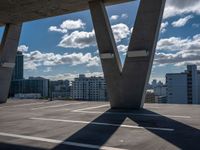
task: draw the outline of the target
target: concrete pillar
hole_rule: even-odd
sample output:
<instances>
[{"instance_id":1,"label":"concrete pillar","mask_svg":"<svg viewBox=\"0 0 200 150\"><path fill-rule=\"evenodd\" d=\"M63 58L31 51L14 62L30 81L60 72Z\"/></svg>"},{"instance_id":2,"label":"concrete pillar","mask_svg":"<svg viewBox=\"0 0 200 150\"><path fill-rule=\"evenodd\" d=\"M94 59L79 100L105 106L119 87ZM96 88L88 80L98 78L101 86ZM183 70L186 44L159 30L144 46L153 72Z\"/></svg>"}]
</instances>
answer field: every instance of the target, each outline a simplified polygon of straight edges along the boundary
<instances>
[{"instance_id":1,"label":"concrete pillar","mask_svg":"<svg viewBox=\"0 0 200 150\"><path fill-rule=\"evenodd\" d=\"M90 9L92 17L94 27L100 56L105 79L107 84L108 95L111 102L111 106L118 98L119 100L120 92L120 83L118 82L120 78L121 70L122 72L122 67L119 55L115 41L109 21L104 4L101 1L97 0L98 1L93 1L89 2Z\"/></svg>"},{"instance_id":2,"label":"concrete pillar","mask_svg":"<svg viewBox=\"0 0 200 150\"><path fill-rule=\"evenodd\" d=\"M154 56L162 18L165 2L165 0L141 0L132 35L128 49L127 55L125 61L123 69L120 61L119 56L111 29L111 28L104 4L102 0L95 0L90 2L89 1L89 5L93 22L94 27L102 65L105 78L107 85L108 92L109 98L111 104L111 108L130 109L138 109L143 107L146 90L146 85L149 79L150 74L152 66Z\"/></svg>"},{"instance_id":3,"label":"concrete pillar","mask_svg":"<svg viewBox=\"0 0 200 150\"><path fill-rule=\"evenodd\" d=\"M16 24L18 25L12 24L7 24L5 27L4 33L3 36L1 43L0 50L0 103L5 103L7 99L8 94L11 80L12 75L12 71L14 67L15 63L15 60L17 49L20 36L22 24Z\"/></svg>"}]
</instances>

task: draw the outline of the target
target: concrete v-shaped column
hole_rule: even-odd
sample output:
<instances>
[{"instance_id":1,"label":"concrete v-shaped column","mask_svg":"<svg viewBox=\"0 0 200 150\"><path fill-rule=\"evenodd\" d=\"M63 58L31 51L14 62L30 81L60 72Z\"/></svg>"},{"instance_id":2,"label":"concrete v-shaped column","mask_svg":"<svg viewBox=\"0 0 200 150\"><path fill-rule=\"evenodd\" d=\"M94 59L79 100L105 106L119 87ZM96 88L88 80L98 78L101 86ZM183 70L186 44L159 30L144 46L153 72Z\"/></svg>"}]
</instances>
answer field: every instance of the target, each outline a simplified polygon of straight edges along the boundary
<instances>
[{"instance_id":1,"label":"concrete v-shaped column","mask_svg":"<svg viewBox=\"0 0 200 150\"><path fill-rule=\"evenodd\" d=\"M143 107L146 90L146 85L149 79L150 74L152 66L155 50L160 28L163 13L165 2L165 0L141 0L133 31L123 69L120 60L109 21L104 4L102 0L92 0L89 4L90 9L94 27L102 65L105 79L106 80L109 98L112 108L129 109L138 109Z\"/></svg>"},{"instance_id":2,"label":"concrete v-shaped column","mask_svg":"<svg viewBox=\"0 0 200 150\"><path fill-rule=\"evenodd\" d=\"M14 67L15 63L15 60L17 49L21 31L22 24L13 25L15 24L7 24L5 27L4 33L3 36L1 43L0 50L0 103L5 103L7 99L8 94L11 80L12 75L12 71Z\"/></svg>"}]
</instances>

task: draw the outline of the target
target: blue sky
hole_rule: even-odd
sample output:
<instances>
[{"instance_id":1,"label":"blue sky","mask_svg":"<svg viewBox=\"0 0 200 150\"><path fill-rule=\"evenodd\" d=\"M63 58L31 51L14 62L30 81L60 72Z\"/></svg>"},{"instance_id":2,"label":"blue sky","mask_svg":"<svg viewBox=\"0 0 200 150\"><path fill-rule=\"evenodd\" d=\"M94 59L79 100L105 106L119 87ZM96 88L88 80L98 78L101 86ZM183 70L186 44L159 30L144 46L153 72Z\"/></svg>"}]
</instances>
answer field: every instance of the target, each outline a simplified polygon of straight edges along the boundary
<instances>
[{"instance_id":1,"label":"blue sky","mask_svg":"<svg viewBox=\"0 0 200 150\"><path fill-rule=\"evenodd\" d=\"M25 59L25 77L32 76L43 76L54 80L61 79L72 79L81 73L85 73L88 77L94 75L98 76L102 75L102 70L98 55L93 27L89 10L75 13L24 23L19 46L19 50L23 51ZM165 80L165 74L173 72L182 72L187 64L196 64L200 67L200 0L182 0L181 4L179 0L167 0L167 2L165 10L159 39L153 68L152 70L151 79ZM134 29L134 23L139 3L139 1L135 1L118 5L107 7L108 16L109 16L113 31L120 53L122 60L123 61L131 34L132 29ZM0 36L2 36L3 28L0 28Z\"/></svg>"}]
</instances>

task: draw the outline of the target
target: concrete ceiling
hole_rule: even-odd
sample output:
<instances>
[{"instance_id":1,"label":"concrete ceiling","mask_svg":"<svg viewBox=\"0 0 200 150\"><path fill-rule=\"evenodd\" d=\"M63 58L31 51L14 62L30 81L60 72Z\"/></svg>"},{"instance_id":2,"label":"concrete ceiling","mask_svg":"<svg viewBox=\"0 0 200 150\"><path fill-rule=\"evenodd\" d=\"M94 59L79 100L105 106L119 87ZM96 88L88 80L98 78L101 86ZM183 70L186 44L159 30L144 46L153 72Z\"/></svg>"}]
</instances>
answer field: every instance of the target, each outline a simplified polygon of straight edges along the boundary
<instances>
[{"instance_id":1,"label":"concrete ceiling","mask_svg":"<svg viewBox=\"0 0 200 150\"><path fill-rule=\"evenodd\" d=\"M88 9L88 1L91 1L89 0L0 0L0 24L1 26L6 24L7 23L17 23L35 20L48 17L61 15L78 11L80 11ZM116 4L125 2L134 1L132 0L104 0L105 4L108 5Z\"/></svg>"}]
</instances>

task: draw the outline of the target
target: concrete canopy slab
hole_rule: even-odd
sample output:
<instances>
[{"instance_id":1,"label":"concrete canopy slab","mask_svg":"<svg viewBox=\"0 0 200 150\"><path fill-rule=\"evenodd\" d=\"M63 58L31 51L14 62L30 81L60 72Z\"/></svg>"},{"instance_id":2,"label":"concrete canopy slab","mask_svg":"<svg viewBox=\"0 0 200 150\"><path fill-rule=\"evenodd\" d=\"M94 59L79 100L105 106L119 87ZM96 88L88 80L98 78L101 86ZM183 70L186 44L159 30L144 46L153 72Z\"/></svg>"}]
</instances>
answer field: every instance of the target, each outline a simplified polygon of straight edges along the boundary
<instances>
[{"instance_id":1,"label":"concrete canopy slab","mask_svg":"<svg viewBox=\"0 0 200 150\"><path fill-rule=\"evenodd\" d=\"M88 2L92 0L41 0L1 0L0 3L0 26L5 24L8 23L19 23L34 20L40 19L53 16L62 15L68 13L76 12L78 11L87 10L89 6L88 7ZM105 4L107 5L111 5L120 3L134 1L132 0L104 0Z\"/></svg>"}]
</instances>

